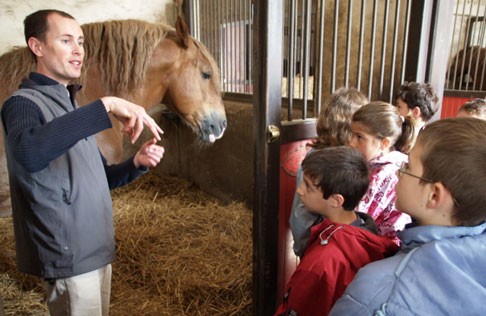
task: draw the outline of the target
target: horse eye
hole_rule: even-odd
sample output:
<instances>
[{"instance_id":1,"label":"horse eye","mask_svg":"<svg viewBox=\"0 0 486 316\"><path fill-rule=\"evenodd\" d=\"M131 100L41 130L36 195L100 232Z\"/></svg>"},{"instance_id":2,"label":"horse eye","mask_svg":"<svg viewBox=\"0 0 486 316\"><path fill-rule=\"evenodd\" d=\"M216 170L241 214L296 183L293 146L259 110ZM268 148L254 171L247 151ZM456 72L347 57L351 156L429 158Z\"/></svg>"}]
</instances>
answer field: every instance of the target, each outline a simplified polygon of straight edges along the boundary
<instances>
[{"instance_id":1,"label":"horse eye","mask_svg":"<svg viewBox=\"0 0 486 316\"><path fill-rule=\"evenodd\" d=\"M202 72L202 77L205 79L210 79L211 77L211 73L209 72Z\"/></svg>"}]
</instances>

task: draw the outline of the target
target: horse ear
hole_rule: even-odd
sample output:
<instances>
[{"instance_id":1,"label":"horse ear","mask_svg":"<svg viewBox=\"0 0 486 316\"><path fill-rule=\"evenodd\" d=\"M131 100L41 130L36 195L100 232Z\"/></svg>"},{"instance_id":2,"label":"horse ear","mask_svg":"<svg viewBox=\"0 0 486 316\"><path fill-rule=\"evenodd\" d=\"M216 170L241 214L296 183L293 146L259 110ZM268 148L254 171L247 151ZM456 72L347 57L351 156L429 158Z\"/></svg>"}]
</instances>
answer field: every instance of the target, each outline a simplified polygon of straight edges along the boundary
<instances>
[{"instance_id":1,"label":"horse ear","mask_svg":"<svg viewBox=\"0 0 486 316\"><path fill-rule=\"evenodd\" d=\"M187 49L189 44L189 30L186 24L180 15L179 15L177 19L175 27L176 27L176 32L179 39L180 39L181 45L184 49Z\"/></svg>"}]
</instances>

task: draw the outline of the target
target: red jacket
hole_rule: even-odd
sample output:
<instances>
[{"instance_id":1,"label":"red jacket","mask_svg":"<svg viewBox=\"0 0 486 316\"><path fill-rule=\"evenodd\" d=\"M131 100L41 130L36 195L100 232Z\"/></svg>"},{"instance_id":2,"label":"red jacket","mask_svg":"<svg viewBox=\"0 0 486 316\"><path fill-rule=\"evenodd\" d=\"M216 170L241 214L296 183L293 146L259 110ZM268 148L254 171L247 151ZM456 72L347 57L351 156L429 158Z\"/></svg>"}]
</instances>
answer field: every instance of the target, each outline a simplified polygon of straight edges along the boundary
<instances>
[{"instance_id":1,"label":"red jacket","mask_svg":"<svg viewBox=\"0 0 486 316\"><path fill-rule=\"evenodd\" d=\"M357 213L364 221L361 227L335 223L327 219L312 228L307 248L300 262L287 285L283 301L275 315L307 316L312 315L328 315L334 303L343 294L345 289L360 268L369 263L392 255L398 250L398 246L391 240L374 234L366 229L370 223L374 225L373 221L367 214Z\"/></svg>"}]
</instances>

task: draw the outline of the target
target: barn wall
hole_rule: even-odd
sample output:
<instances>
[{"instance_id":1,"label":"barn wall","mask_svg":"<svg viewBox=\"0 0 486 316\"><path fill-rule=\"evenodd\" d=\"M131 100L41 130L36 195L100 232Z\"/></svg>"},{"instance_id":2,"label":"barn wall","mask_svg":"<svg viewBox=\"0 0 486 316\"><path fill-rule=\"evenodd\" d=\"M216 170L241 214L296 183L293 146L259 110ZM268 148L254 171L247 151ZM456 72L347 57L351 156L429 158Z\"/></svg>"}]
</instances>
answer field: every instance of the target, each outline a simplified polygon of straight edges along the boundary
<instances>
[{"instance_id":1,"label":"barn wall","mask_svg":"<svg viewBox=\"0 0 486 316\"><path fill-rule=\"evenodd\" d=\"M454 117L456 116L459 109L463 104L474 99L473 97L458 97L448 96L443 98L442 105L442 109L440 118L442 119L445 118Z\"/></svg>"},{"instance_id":2,"label":"barn wall","mask_svg":"<svg viewBox=\"0 0 486 316\"><path fill-rule=\"evenodd\" d=\"M236 200L245 202L250 206L253 201L253 118L252 105L225 101L226 112L228 123L228 127L223 137L211 145L202 145L197 141L197 137L188 127L184 126L180 119L170 114L154 115L155 118L159 118L160 124L164 131L163 140L165 151L164 159L154 172L181 176L190 180L204 191L226 202Z\"/></svg>"},{"instance_id":3,"label":"barn wall","mask_svg":"<svg viewBox=\"0 0 486 316\"><path fill-rule=\"evenodd\" d=\"M251 104L225 100L225 105L228 127L222 138L210 145L200 143L197 136L189 127L185 126L181 119L162 105L153 109L150 114L159 124L164 132L161 143L166 150L162 161L152 172L156 172L183 177L191 181L202 190L219 199L228 203L235 200L244 202L250 207L253 202L253 161L254 157L253 138L253 109ZM126 157L133 155L144 141L152 137L147 130L133 146L125 136L124 153Z\"/></svg>"},{"instance_id":4,"label":"barn wall","mask_svg":"<svg viewBox=\"0 0 486 316\"><path fill-rule=\"evenodd\" d=\"M9 50L12 46L21 45L25 45L23 34L23 21L26 15L40 9L56 9L64 11L74 16L81 24L90 22L94 22L112 19L122 19L133 18L145 20L152 22L164 22L173 25L176 17L177 9L174 4L174 0L158 0L144 1L122 0L107 0L103 1L89 0L26 0L22 1L0 0L0 29L3 30L0 40L0 54Z\"/></svg>"}]
</instances>

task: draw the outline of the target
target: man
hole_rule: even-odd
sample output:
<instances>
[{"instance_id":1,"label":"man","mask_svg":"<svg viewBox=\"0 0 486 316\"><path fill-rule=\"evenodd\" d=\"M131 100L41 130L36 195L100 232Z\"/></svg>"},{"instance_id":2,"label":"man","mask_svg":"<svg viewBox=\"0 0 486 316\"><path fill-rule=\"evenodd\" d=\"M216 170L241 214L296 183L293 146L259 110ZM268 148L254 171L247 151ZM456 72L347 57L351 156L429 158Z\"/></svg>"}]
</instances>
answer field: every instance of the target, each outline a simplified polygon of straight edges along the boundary
<instances>
[{"instance_id":1,"label":"man","mask_svg":"<svg viewBox=\"0 0 486 316\"><path fill-rule=\"evenodd\" d=\"M24 20L26 42L36 60L36 71L21 83L20 89L4 102L1 114L3 122L12 203L18 267L20 271L44 278L47 291L47 303L51 315L108 315L111 284L111 263L115 257L115 249L112 207L109 189L128 183L159 163L164 153L163 147L156 145L162 131L142 107L116 97L104 97L80 108L75 101L75 95L79 87L69 85L70 81L80 77L84 54L82 29L73 17L66 13L55 10L42 10L33 13ZM145 124L155 137L145 143L132 159L117 165L107 166L94 140L94 134L112 127L108 112L124 124L123 131L130 136L132 143L139 137Z\"/></svg>"}]
</instances>

